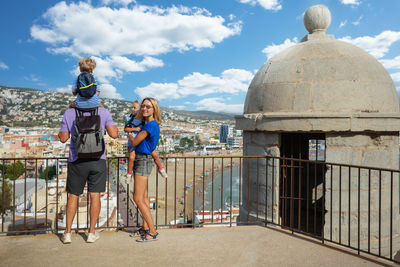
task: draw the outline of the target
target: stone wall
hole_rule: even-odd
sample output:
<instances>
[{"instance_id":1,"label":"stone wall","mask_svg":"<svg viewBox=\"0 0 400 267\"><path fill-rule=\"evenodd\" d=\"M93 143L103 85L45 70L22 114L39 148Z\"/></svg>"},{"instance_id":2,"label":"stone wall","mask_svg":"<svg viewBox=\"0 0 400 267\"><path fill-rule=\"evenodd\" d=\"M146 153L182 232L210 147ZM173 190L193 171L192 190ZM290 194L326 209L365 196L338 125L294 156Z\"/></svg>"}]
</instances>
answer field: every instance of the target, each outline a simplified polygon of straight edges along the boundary
<instances>
[{"instance_id":1,"label":"stone wall","mask_svg":"<svg viewBox=\"0 0 400 267\"><path fill-rule=\"evenodd\" d=\"M400 248L399 229L399 174L395 173L366 168L343 167L328 165L326 176L326 194L325 207L326 211L325 218L324 237L343 244L348 244L354 247L358 247L358 235L360 235L360 248L368 251L368 240L370 240L370 251L379 255L379 244L381 248L380 254L388 256L390 252L390 222L392 220L393 254ZM366 166L378 168L399 169L399 136L397 131L396 133L374 133L369 134L347 133L326 133L326 162ZM391 182L393 186L391 193ZM379 232L381 238L379 242Z\"/></svg>"},{"instance_id":2,"label":"stone wall","mask_svg":"<svg viewBox=\"0 0 400 267\"><path fill-rule=\"evenodd\" d=\"M268 221L278 222L279 214L279 160L268 158L245 158L243 162L243 175L242 198L242 203L240 217L240 221L253 221L259 219L263 219L267 216ZM280 134L276 133L244 131L243 136L244 149L243 156L280 156Z\"/></svg>"}]
</instances>

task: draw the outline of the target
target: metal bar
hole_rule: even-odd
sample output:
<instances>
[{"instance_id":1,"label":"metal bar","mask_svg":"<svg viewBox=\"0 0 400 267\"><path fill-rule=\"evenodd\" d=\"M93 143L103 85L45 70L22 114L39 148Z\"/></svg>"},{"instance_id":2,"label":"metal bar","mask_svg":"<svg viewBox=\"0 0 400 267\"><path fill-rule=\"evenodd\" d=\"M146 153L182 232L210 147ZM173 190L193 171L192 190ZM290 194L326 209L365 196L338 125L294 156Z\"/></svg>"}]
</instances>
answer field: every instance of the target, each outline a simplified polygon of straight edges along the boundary
<instances>
[{"instance_id":1,"label":"metal bar","mask_svg":"<svg viewBox=\"0 0 400 267\"><path fill-rule=\"evenodd\" d=\"M274 223L274 205L275 207L274 199L275 183L275 161L273 157L272 160L272 176L271 195L271 200L272 219L272 223Z\"/></svg>"},{"instance_id":2,"label":"metal bar","mask_svg":"<svg viewBox=\"0 0 400 267\"><path fill-rule=\"evenodd\" d=\"M297 226L298 224L298 229L300 232L301 228L301 205L302 207L301 203L303 199L302 196L302 165L299 161L299 171L298 188L298 198L299 196L298 205L298 221ZM300 150L301 152L301 149Z\"/></svg>"},{"instance_id":3,"label":"metal bar","mask_svg":"<svg viewBox=\"0 0 400 267\"><path fill-rule=\"evenodd\" d=\"M107 222L107 228L109 228L109 206L110 188L110 161L111 160L107 159L107 219L106 224ZM119 187L117 187L117 195L119 191ZM129 196L128 194L127 201L129 201Z\"/></svg>"},{"instance_id":4,"label":"metal bar","mask_svg":"<svg viewBox=\"0 0 400 267\"><path fill-rule=\"evenodd\" d=\"M186 205L187 201L186 196L186 158L184 158L184 223L187 223L186 212Z\"/></svg>"},{"instance_id":5,"label":"metal bar","mask_svg":"<svg viewBox=\"0 0 400 267\"><path fill-rule=\"evenodd\" d=\"M120 195L118 190L117 197L117 212L116 216L117 222L117 226L116 231L118 232L120 227L119 226L118 224L119 220L119 208L120 210L119 201ZM117 187L119 190L120 187L119 171L120 169L120 161L118 157L117 159L117 175L116 179ZM129 194L128 190L126 193L127 194Z\"/></svg>"},{"instance_id":6,"label":"metal bar","mask_svg":"<svg viewBox=\"0 0 400 267\"><path fill-rule=\"evenodd\" d=\"M250 200L250 159L248 159L248 167L247 172L248 170L247 183L247 203L248 205L247 209L248 207L247 214L247 223L249 222L250 218L250 209L251 205Z\"/></svg>"},{"instance_id":7,"label":"metal bar","mask_svg":"<svg viewBox=\"0 0 400 267\"><path fill-rule=\"evenodd\" d=\"M177 161L175 158L174 163L174 194L176 198L177 195ZM176 201L174 201L174 219L175 225L177 224L176 217L177 208ZM166 160L166 164L168 164L167 159Z\"/></svg>"},{"instance_id":8,"label":"metal bar","mask_svg":"<svg viewBox=\"0 0 400 267\"><path fill-rule=\"evenodd\" d=\"M310 188L309 169L309 162L307 162L307 172L306 179L307 177L306 184L307 184L306 187L307 191L306 192L306 203L307 201L306 208L306 232L309 232L309 216L310 198Z\"/></svg>"},{"instance_id":9,"label":"metal bar","mask_svg":"<svg viewBox=\"0 0 400 267\"><path fill-rule=\"evenodd\" d=\"M317 210L317 165L318 164L314 163L314 198L315 202L314 207L314 221L313 219L314 227L314 232L312 233L316 234L317 232L316 228L317 222L317 216L316 218Z\"/></svg>"},{"instance_id":10,"label":"metal bar","mask_svg":"<svg viewBox=\"0 0 400 267\"><path fill-rule=\"evenodd\" d=\"M268 216L268 183L268 157L265 157L265 190L265 209L264 211L265 225L263 226L267 226Z\"/></svg>"},{"instance_id":11,"label":"metal bar","mask_svg":"<svg viewBox=\"0 0 400 267\"><path fill-rule=\"evenodd\" d=\"M371 196L371 169L368 169L368 253L370 253L370 214Z\"/></svg>"},{"instance_id":12,"label":"metal bar","mask_svg":"<svg viewBox=\"0 0 400 267\"><path fill-rule=\"evenodd\" d=\"M202 180L203 189L202 190L202 204L203 210L202 208L203 214L203 223L204 221L205 205L205 158L203 158L203 162L202 177L203 177Z\"/></svg>"},{"instance_id":13,"label":"metal bar","mask_svg":"<svg viewBox=\"0 0 400 267\"><path fill-rule=\"evenodd\" d=\"M3 162L2 167L2 203L6 204L5 203L5 181L6 177L5 172L5 163L3 159L2 164ZM2 211L2 232L4 232L4 214ZM4 209L6 208L4 205Z\"/></svg>"},{"instance_id":14,"label":"metal bar","mask_svg":"<svg viewBox=\"0 0 400 267\"><path fill-rule=\"evenodd\" d=\"M56 225L55 230L56 233L58 233L58 206L59 194L58 190L59 186L58 164L56 167L56 203L55 220L56 224L54 225ZM67 198L68 200L68 197Z\"/></svg>"},{"instance_id":15,"label":"metal bar","mask_svg":"<svg viewBox=\"0 0 400 267\"><path fill-rule=\"evenodd\" d=\"M332 222L333 206L333 166L331 163L331 170L330 185L331 189L330 196L330 241L332 241L332 230L333 230L332 226Z\"/></svg>"},{"instance_id":16,"label":"metal bar","mask_svg":"<svg viewBox=\"0 0 400 267\"><path fill-rule=\"evenodd\" d=\"M47 229L48 215L48 171L47 171L46 172L45 179L46 188L45 193L45 206L46 210L45 217L46 227ZM47 170L48 166L48 159L46 159L46 169ZM56 159L58 165L58 158L57 160Z\"/></svg>"},{"instance_id":17,"label":"metal bar","mask_svg":"<svg viewBox=\"0 0 400 267\"><path fill-rule=\"evenodd\" d=\"M166 226L168 223L167 219L168 217L168 179L164 179L165 183L165 209L164 207L165 211L165 215L164 220ZM167 163L165 167L165 168L167 172ZM157 177L158 176L158 172L156 172ZM158 182L158 177L157 180Z\"/></svg>"},{"instance_id":18,"label":"metal bar","mask_svg":"<svg viewBox=\"0 0 400 267\"><path fill-rule=\"evenodd\" d=\"M193 187L192 196L193 200L192 198L193 203L192 214L192 226L194 229L195 225L195 213L194 215L195 209L195 196L196 192L195 175L195 160L197 159L193 158L193 185L192 183Z\"/></svg>"},{"instance_id":19,"label":"metal bar","mask_svg":"<svg viewBox=\"0 0 400 267\"><path fill-rule=\"evenodd\" d=\"M391 179L390 184L391 182L390 191L390 260L393 260L393 172L391 172Z\"/></svg>"},{"instance_id":20,"label":"metal bar","mask_svg":"<svg viewBox=\"0 0 400 267\"><path fill-rule=\"evenodd\" d=\"M159 183L158 178L158 174L156 171L156 223L155 227L157 230L158 226L158 181Z\"/></svg>"},{"instance_id":21,"label":"metal bar","mask_svg":"<svg viewBox=\"0 0 400 267\"><path fill-rule=\"evenodd\" d=\"M223 199L224 185L224 181L223 183L224 177L224 158L221 158L221 192L220 190L221 194L220 196L221 198L220 204L221 214L221 218L220 222L222 225L222 219L223 203Z\"/></svg>"},{"instance_id":22,"label":"metal bar","mask_svg":"<svg viewBox=\"0 0 400 267\"><path fill-rule=\"evenodd\" d=\"M351 169L349 166L348 175L349 178L348 183L348 217L348 246L352 245L351 244L351 232L350 234L351 228Z\"/></svg>"},{"instance_id":23,"label":"metal bar","mask_svg":"<svg viewBox=\"0 0 400 267\"><path fill-rule=\"evenodd\" d=\"M326 182L325 169L326 165L322 165L323 182L323 188L322 201L321 218L321 234L322 242L324 245L325 241L324 231L325 219L325 207L326 189Z\"/></svg>"},{"instance_id":24,"label":"metal bar","mask_svg":"<svg viewBox=\"0 0 400 267\"><path fill-rule=\"evenodd\" d=\"M15 197L16 185L15 186L16 177L16 167L15 165L16 163L14 159L13 170L13 178L14 176L13 183L13 208L14 206L13 211L13 229L15 232L15 209L16 211L15 206L16 206L15 199L16 195Z\"/></svg>"},{"instance_id":25,"label":"metal bar","mask_svg":"<svg viewBox=\"0 0 400 267\"><path fill-rule=\"evenodd\" d=\"M294 193L294 175L293 160L291 160L290 163L291 164L290 173L291 177L289 178L291 179L290 186L290 223L290 227L292 230L292 235L294 232L293 233L294 224L293 226L294 220L294 199L293 201ZM293 158L293 153L294 152L292 151L292 156ZM293 143L292 143L292 147L293 146ZM292 149L293 150L293 147L292 148Z\"/></svg>"},{"instance_id":26,"label":"metal bar","mask_svg":"<svg viewBox=\"0 0 400 267\"><path fill-rule=\"evenodd\" d=\"M214 221L214 215L213 217L214 211L214 158L212 158L212 188L211 192L212 190L211 201L211 223L215 222Z\"/></svg>"},{"instance_id":27,"label":"metal bar","mask_svg":"<svg viewBox=\"0 0 400 267\"><path fill-rule=\"evenodd\" d=\"M27 161L25 158L25 163L24 167L25 165L25 169L24 186L24 220L23 218L24 222L24 229L26 229L26 207L27 209L26 204L26 191L27 183L26 185L27 181Z\"/></svg>"},{"instance_id":28,"label":"metal bar","mask_svg":"<svg viewBox=\"0 0 400 267\"><path fill-rule=\"evenodd\" d=\"M232 214L233 210L232 195L233 192L232 187L233 187L232 184L232 178L233 164L233 160L231 156L230 167L230 227L232 227ZM203 198L204 200L204 196L203 194ZM204 194L204 189L203 192Z\"/></svg>"},{"instance_id":29,"label":"metal bar","mask_svg":"<svg viewBox=\"0 0 400 267\"><path fill-rule=\"evenodd\" d=\"M339 242L341 245L341 195L342 189L341 191L342 171L341 166L339 166L339 217L338 215L339 221Z\"/></svg>"},{"instance_id":30,"label":"metal bar","mask_svg":"<svg viewBox=\"0 0 400 267\"><path fill-rule=\"evenodd\" d=\"M37 185L38 173L37 162L37 158L35 161L35 221L34 230L38 229L37 228Z\"/></svg>"},{"instance_id":31,"label":"metal bar","mask_svg":"<svg viewBox=\"0 0 400 267\"><path fill-rule=\"evenodd\" d=\"M382 191L381 182L382 177L381 176L381 170L379 170L379 241L378 239L379 247L379 256L381 256L381 195Z\"/></svg>"},{"instance_id":32,"label":"metal bar","mask_svg":"<svg viewBox=\"0 0 400 267\"><path fill-rule=\"evenodd\" d=\"M256 204L256 221L258 221L259 203L259 186L260 188L259 183L259 158L257 158L257 163L256 161L257 169L257 182L256 180L257 186L256 195L257 199Z\"/></svg>"},{"instance_id":33,"label":"metal bar","mask_svg":"<svg viewBox=\"0 0 400 267\"><path fill-rule=\"evenodd\" d=\"M360 181L360 168L358 168L358 245L357 247L358 251L358 255L360 255L360 186L361 188Z\"/></svg>"}]
</instances>

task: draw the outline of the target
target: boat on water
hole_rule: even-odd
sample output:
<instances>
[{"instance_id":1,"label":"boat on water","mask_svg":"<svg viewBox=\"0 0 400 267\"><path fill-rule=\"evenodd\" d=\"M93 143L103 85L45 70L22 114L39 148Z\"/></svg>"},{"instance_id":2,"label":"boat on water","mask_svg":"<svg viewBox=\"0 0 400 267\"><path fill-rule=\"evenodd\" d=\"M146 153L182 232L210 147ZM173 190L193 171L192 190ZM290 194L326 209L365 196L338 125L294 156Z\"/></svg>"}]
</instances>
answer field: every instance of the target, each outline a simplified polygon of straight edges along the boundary
<instances>
[{"instance_id":1,"label":"boat on water","mask_svg":"<svg viewBox=\"0 0 400 267\"><path fill-rule=\"evenodd\" d=\"M195 210L194 213L196 217L199 221L201 223L211 223L220 222L225 223L236 222L236 220L239 215L239 207L235 207L229 208L228 206L228 210L220 210L222 209L212 211L208 210Z\"/></svg>"}]
</instances>

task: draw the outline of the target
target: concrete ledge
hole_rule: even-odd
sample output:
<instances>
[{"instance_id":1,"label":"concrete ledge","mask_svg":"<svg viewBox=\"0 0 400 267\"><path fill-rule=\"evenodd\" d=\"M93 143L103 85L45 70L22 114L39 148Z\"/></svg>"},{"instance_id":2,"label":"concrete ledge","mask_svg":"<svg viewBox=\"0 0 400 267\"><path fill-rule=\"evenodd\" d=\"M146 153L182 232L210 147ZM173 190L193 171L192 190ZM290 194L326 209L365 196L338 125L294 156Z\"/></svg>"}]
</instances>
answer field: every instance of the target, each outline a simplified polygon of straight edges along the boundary
<instances>
[{"instance_id":1,"label":"concrete ledge","mask_svg":"<svg viewBox=\"0 0 400 267\"><path fill-rule=\"evenodd\" d=\"M366 131L387 132L395 132L400 131L400 113L277 113L254 113L235 116L237 129L248 131L271 131L276 132L283 131L306 132L362 132Z\"/></svg>"}]
</instances>

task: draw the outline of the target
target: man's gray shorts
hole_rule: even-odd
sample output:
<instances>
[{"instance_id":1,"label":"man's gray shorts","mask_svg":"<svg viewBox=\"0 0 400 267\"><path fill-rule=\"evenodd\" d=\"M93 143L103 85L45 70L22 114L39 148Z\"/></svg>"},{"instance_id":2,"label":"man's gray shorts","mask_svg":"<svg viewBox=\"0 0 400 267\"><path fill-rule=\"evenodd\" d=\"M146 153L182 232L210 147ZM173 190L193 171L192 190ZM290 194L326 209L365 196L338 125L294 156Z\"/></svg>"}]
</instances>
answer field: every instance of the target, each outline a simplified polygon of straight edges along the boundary
<instances>
[{"instance_id":1,"label":"man's gray shorts","mask_svg":"<svg viewBox=\"0 0 400 267\"><path fill-rule=\"evenodd\" d=\"M74 162L68 162L67 181L66 192L76 195L79 195L83 193L84 187L87 180L88 186L88 192L105 192L106 182L106 160L102 159L79 159Z\"/></svg>"},{"instance_id":2,"label":"man's gray shorts","mask_svg":"<svg viewBox=\"0 0 400 267\"><path fill-rule=\"evenodd\" d=\"M136 154L134 164L134 169L133 171L135 175L146 176L150 176L152 170L153 164L153 160L151 155L140 154Z\"/></svg>"}]
</instances>

